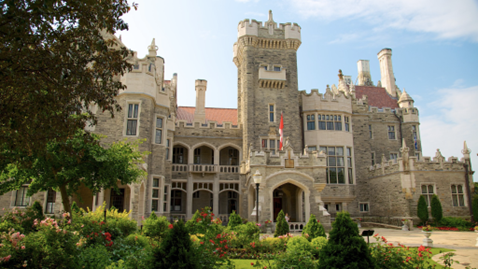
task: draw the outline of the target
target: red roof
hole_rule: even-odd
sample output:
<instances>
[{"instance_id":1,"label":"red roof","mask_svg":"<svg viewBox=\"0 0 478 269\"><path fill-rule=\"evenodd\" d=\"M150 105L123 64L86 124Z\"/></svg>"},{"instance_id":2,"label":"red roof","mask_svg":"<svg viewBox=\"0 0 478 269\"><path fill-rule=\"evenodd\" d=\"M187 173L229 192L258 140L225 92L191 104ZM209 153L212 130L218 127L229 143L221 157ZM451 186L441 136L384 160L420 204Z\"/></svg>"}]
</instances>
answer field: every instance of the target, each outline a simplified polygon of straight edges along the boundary
<instances>
[{"instance_id":1,"label":"red roof","mask_svg":"<svg viewBox=\"0 0 478 269\"><path fill-rule=\"evenodd\" d=\"M209 108L205 107L206 117L206 122L210 121L214 121L218 124L222 124L225 122L230 122L234 125L237 125L237 109L225 108ZM177 120L184 120L189 123L193 123L194 117L195 107L187 107L181 106L177 108Z\"/></svg>"},{"instance_id":2,"label":"red roof","mask_svg":"<svg viewBox=\"0 0 478 269\"><path fill-rule=\"evenodd\" d=\"M371 106L381 108L387 107L393 109L399 108L398 104L398 100L389 95L385 88L380 87L366 86L355 86L356 98L361 99L363 95L367 95L368 101L368 105Z\"/></svg>"}]
</instances>

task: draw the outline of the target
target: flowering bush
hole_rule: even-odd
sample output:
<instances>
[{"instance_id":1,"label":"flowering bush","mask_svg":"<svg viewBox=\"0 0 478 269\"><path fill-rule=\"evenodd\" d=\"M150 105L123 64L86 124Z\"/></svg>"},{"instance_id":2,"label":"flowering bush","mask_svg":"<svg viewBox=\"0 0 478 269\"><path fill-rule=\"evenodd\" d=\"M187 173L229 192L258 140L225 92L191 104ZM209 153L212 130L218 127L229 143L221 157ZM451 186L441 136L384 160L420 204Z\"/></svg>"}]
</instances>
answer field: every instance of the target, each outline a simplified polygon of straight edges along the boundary
<instances>
[{"instance_id":1,"label":"flowering bush","mask_svg":"<svg viewBox=\"0 0 478 269\"><path fill-rule=\"evenodd\" d=\"M171 225L164 216L158 217L157 216L153 211L149 217L143 221L143 234L150 237L157 239L165 238L164 237L167 231L169 225Z\"/></svg>"},{"instance_id":2,"label":"flowering bush","mask_svg":"<svg viewBox=\"0 0 478 269\"><path fill-rule=\"evenodd\" d=\"M260 231L258 226L251 222L247 222L249 223L239 225L235 227L234 228L233 230L229 228L226 231L231 235L230 246L236 248L242 248L247 246L252 242L259 239L259 235Z\"/></svg>"},{"instance_id":3,"label":"flowering bush","mask_svg":"<svg viewBox=\"0 0 478 269\"><path fill-rule=\"evenodd\" d=\"M272 220L266 220L265 223L267 225L272 223Z\"/></svg>"},{"instance_id":4,"label":"flowering bush","mask_svg":"<svg viewBox=\"0 0 478 269\"><path fill-rule=\"evenodd\" d=\"M428 226L424 226L422 227L422 231L426 231L426 232L434 230L433 229L429 224Z\"/></svg>"},{"instance_id":5,"label":"flowering bush","mask_svg":"<svg viewBox=\"0 0 478 269\"><path fill-rule=\"evenodd\" d=\"M43 220L44 217L41 211L39 213L36 208L30 207L21 210L15 207L11 211L3 209L4 213L0 218L0 232L9 232L13 227L17 231L27 234L34 231L33 221L36 219ZM33 204L38 205L38 201Z\"/></svg>"},{"instance_id":6,"label":"flowering bush","mask_svg":"<svg viewBox=\"0 0 478 269\"><path fill-rule=\"evenodd\" d=\"M379 237L377 233L374 237L378 243L376 244L372 244L370 248L373 257L377 266L384 269L391 268L389 269L402 268L410 268L408 269L417 268L421 269L424 268L434 268L434 266L425 259L429 258L431 253L430 249L425 249L425 247L421 246L418 249L406 247L403 245L399 244L396 246L391 243L388 243L384 237Z\"/></svg>"}]
</instances>

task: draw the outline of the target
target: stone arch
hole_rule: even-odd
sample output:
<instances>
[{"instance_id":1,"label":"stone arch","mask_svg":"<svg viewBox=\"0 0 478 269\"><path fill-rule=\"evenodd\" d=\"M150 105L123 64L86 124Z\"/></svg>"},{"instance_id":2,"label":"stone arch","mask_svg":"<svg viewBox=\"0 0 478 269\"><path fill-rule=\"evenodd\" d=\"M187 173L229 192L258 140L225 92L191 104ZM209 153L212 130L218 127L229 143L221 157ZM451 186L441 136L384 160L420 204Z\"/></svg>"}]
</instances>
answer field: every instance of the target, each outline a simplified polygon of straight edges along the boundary
<instances>
[{"instance_id":1,"label":"stone arch","mask_svg":"<svg viewBox=\"0 0 478 269\"><path fill-rule=\"evenodd\" d=\"M238 152L238 162L239 164L242 159L242 148L239 146L235 144L231 143L228 143L220 145L217 149L218 158L220 158L221 150L222 150L228 147L231 147L237 150Z\"/></svg>"},{"instance_id":2,"label":"stone arch","mask_svg":"<svg viewBox=\"0 0 478 269\"><path fill-rule=\"evenodd\" d=\"M287 174L299 175L313 182L314 182L314 178L307 174L296 171L280 171L275 173L274 173L266 177L265 182L267 182L272 178L281 175L289 175Z\"/></svg>"},{"instance_id":3,"label":"stone arch","mask_svg":"<svg viewBox=\"0 0 478 269\"><path fill-rule=\"evenodd\" d=\"M215 151L219 150L217 148L217 147L207 142L201 142L196 144L192 146L191 145L191 150L193 151L197 148L202 146L206 146L211 148Z\"/></svg>"},{"instance_id":4,"label":"stone arch","mask_svg":"<svg viewBox=\"0 0 478 269\"><path fill-rule=\"evenodd\" d=\"M195 164L194 158L195 150L198 148L203 147L203 146L211 149L212 151L211 155L212 154L211 158L212 158L211 164L218 165L219 161L219 152L217 149L217 147L207 142L201 142L191 146L191 153L189 156L189 163L193 164L194 162ZM206 160L204 155L204 151L202 151L200 159L201 159L201 163L199 164L204 164L203 161ZM207 160L205 164L209 164L209 160L208 162ZM206 154L206 156L210 156L208 155Z\"/></svg>"},{"instance_id":5,"label":"stone arch","mask_svg":"<svg viewBox=\"0 0 478 269\"><path fill-rule=\"evenodd\" d=\"M190 145L187 144L183 142L178 141L173 143L173 147L179 145L184 147L188 149L188 150L192 150L191 149Z\"/></svg>"},{"instance_id":6,"label":"stone arch","mask_svg":"<svg viewBox=\"0 0 478 269\"><path fill-rule=\"evenodd\" d=\"M268 194L270 198L270 204L267 206L270 206L272 217L273 219L274 209L274 192L277 188L282 186L286 184L291 184L298 188L304 192L305 199L304 204L304 212L297 210L297 206L302 203L302 196L296 196L295 201L296 205L294 214L297 222L307 222L310 216L310 199L311 191L308 186L302 183L297 180L290 178L286 178L275 183L268 188ZM310 180L310 175L305 179ZM284 175L288 173L283 173L280 175ZM305 213L305 218L303 217L303 213ZM269 181L272 177L268 177ZM300 173L292 173L295 174L302 174ZM269 183L268 181L265 182ZM299 191L296 192L299 193Z\"/></svg>"}]
</instances>

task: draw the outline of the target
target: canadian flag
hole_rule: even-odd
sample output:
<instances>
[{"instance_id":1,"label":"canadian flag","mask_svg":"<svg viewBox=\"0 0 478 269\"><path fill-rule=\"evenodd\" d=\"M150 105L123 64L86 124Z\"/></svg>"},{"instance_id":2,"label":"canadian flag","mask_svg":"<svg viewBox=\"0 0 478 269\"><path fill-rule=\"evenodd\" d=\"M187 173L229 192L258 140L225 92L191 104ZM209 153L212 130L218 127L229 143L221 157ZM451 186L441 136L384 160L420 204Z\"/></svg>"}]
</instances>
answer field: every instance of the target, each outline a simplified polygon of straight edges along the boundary
<instances>
[{"instance_id":1,"label":"canadian flag","mask_svg":"<svg viewBox=\"0 0 478 269\"><path fill-rule=\"evenodd\" d=\"M281 117L279 129L280 139L280 143L279 150L283 150L283 130L284 126L283 119L283 112L281 112Z\"/></svg>"}]
</instances>

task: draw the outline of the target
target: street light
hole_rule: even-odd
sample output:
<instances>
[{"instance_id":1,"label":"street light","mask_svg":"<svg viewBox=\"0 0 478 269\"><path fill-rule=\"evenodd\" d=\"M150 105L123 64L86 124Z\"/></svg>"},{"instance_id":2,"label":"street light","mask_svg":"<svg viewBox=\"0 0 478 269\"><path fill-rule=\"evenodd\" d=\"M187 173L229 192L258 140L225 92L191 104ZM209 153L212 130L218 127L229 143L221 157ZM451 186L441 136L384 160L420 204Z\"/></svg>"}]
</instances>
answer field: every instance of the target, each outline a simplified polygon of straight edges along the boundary
<instances>
[{"instance_id":1,"label":"street light","mask_svg":"<svg viewBox=\"0 0 478 269\"><path fill-rule=\"evenodd\" d=\"M259 170L256 170L256 172L253 176L254 183L256 184L256 223L260 223L259 222L259 186L261 182L262 178L261 172L260 174Z\"/></svg>"}]
</instances>

